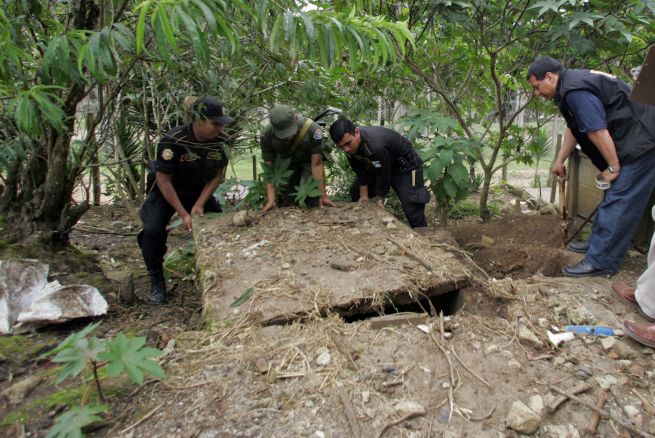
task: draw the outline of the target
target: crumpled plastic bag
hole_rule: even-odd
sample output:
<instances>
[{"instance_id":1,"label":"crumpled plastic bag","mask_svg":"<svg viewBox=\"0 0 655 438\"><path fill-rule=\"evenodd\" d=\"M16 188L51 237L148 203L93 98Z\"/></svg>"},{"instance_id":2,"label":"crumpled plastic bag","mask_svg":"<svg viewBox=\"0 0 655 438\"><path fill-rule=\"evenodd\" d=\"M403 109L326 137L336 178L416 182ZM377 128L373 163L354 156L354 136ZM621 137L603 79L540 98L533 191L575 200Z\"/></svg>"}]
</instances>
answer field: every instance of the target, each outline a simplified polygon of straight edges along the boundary
<instances>
[{"instance_id":1,"label":"crumpled plastic bag","mask_svg":"<svg viewBox=\"0 0 655 438\"><path fill-rule=\"evenodd\" d=\"M0 261L0 332L6 334L12 333L16 328L27 329L41 325L58 323L77 318L104 315L108 309L108 304L99 291L94 287L87 285L71 285L63 286L57 281L47 283L47 277L49 266L37 260L8 260Z\"/></svg>"}]
</instances>

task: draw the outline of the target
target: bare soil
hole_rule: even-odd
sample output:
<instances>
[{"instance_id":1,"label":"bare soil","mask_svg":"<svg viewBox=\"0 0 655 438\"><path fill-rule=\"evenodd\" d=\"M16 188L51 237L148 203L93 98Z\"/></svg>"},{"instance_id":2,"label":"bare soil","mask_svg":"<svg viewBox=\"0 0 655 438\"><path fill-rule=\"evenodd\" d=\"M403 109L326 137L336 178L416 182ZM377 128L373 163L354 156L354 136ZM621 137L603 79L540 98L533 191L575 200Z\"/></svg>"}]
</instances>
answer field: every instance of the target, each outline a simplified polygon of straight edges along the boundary
<instances>
[{"instance_id":1,"label":"bare soil","mask_svg":"<svg viewBox=\"0 0 655 438\"><path fill-rule=\"evenodd\" d=\"M120 331L135 336L146 336L150 345L173 350L161 360L168 377L163 380L148 378L140 387L121 379L106 379L109 409L101 423L87 433L92 436L287 437L361 437L518 436L507 414L518 400L538 412L537 436L581 437L592 416L591 408L570 399L551 412L548 408L560 391L568 392L581 383L589 384L590 390L579 395L582 402L593 405L606 387L610 398L604 408L612 418L600 420L599 436L616 436L629 429L633 436L655 434L654 350L638 344L618 332L613 346L595 336L579 337L556 349L548 342L547 331L570 324L598 324L620 329L623 317L643 321L636 312L610 296L610 283L619 280L633 284L646 263L644 255L632 252L615 278L569 279L557 276L562 266L581 257L562 249L558 217L508 214L484 224L474 217L452 222L447 231L431 228L419 236L442 249L448 248L474 273L472 286L463 290L465 306L449 318L429 317L426 332L412 324L375 329L365 320L347 323L337 315L317 316L291 325L264 327L247 320L203 325L200 293L191 279L174 278L169 284L171 304L160 307L120 303L121 279L132 272L137 296L144 300L149 285L135 238L138 226L121 207L107 206L92 209L78 226L72 240L81 253L32 251L31 255L51 264L51 273L63 283L85 281L101 289L111 306L95 335L108 338ZM80 321L57 327L47 327L35 333L0 338L0 387L6 388L33 375L42 379L18 405L0 401L0 436L43 436L66 406L80 403L90 383L89 376L54 386L57 370L53 363L35 358L90 321ZM182 247L191 237L188 232L172 230L168 248ZM20 248L5 249L3 257L25 256Z\"/></svg>"}]
</instances>

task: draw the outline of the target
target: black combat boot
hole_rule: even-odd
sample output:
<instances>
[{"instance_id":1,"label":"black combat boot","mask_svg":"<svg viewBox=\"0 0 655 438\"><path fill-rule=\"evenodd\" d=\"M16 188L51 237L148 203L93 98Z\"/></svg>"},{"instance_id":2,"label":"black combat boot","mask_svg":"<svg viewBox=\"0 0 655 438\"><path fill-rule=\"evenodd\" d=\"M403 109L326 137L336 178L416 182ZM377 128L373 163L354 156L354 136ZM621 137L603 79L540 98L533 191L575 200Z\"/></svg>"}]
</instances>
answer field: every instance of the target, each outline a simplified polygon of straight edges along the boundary
<instances>
[{"instance_id":1,"label":"black combat boot","mask_svg":"<svg viewBox=\"0 0 655 438\"><path fill-rule=\"evenodd\" d=\"M161 268L157 269L149 270L148 272L150 279L150 288L148 300L148 304L155 305L160 305L166 303L166 285L163 270Z\"/></svg>"}]
</instances>

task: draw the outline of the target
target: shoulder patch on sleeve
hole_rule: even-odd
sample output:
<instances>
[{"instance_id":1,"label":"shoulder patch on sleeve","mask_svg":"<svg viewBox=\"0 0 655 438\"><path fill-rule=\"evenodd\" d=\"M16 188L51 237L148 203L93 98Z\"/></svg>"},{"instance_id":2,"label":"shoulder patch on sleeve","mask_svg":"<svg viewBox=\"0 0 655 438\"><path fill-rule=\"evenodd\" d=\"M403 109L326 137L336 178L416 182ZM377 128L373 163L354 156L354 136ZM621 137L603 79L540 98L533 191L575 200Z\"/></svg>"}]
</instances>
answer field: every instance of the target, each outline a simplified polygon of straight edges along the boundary
<instances>
[{"instance_id":1,"label":"shoulder patch on sleeve","mask_svg":"<svg viewBox=\"0 0 655 438\"><path fill-rule=\"evenodd\" d=\"M317 128L314 133L313 138L317 140L321 140L323 137L322 130L321 128Z\"/></svg>"}]
</instances>

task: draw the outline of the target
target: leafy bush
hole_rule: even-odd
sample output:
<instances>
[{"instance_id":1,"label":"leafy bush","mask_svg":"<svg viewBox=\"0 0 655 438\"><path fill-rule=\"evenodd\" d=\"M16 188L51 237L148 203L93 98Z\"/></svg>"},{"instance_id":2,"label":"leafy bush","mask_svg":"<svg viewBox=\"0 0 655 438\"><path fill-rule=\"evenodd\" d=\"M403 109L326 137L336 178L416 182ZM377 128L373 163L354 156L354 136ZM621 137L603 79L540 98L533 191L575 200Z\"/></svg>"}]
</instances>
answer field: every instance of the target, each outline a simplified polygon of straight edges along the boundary
<instances>
[{"instance_id":1,"label":"leafy bush","mask_svg":"<svg viewBox=\"0 0 655 438\"><path fill-rule=\"evenodd\" d=\"M308 198L313 198L321 196L321 193L319 187L319 181L311 176L309 177L303 176L298 186L295 187L296 191L292 194L295 196L295 201L299 203L302 207L307 207L306 202Z\"/></svg>"},{"instance_id":2,"label":"leafy bush","mask_svg":"<svg viewBox=\"0 0 655 438\"><path fill-rule=\"evenodd\" d=\"M105 368L107 377L113 377L125 374L129 379L138 384L143 383L144 375L148 374L161 379L166 377L165 372L158 363L150 358L160 356L164 352L155 348L145 347L146 337L128 337L119 332L114 339L106 340L95 337L86 338L101 323L95 323L69 336L53 350L43 355L42 357L54 356L51 361L64 365L56 380L57 385L68 377L75 378L86 369L92 373L99 399L104 403L105 399L103 392L99 370ZM107 411L105 404L91 405L72 407L56 419L55 424L46 436L49 438L82 437L82 428L100 420L98 414Z\"/></svg>"},{"instance_id":3,"label":"leafy bush","mask_svg":"<svg viewBox=\"0 0 655 438\"><path fill-rule=\"evenodd\" d=\"M163 264L165 277L169 279L172 277L180 277L184 280L193 278L196 266L195 261L195 247L193 241L189 241L182 247L174 250L165 256Z\"/></svg>"}]
</instances>

